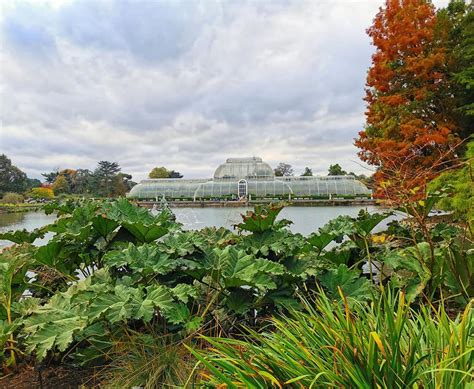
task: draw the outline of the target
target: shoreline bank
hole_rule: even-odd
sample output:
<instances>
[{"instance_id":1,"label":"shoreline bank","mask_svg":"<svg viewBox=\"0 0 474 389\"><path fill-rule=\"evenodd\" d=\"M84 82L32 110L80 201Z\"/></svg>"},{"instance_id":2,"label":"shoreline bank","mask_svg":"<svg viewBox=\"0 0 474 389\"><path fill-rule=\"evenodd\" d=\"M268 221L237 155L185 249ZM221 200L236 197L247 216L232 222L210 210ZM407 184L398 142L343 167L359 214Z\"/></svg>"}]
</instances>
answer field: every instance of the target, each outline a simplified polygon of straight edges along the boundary
<instances>
[{"instance_id":1,"label":"shoreline bank","mask_svg":"<svg viewBox=\"0 0 474 389\"><path fill-rule=\"evenodd\" d=\"M227 207L251 207L256 205L274 203L278 201L272 200L233 201L211 201L167 201L168 206L172 208L197 208L214 207L218 208ZM306 207L331 206L375 206L380 205L377 200L369 199L338 199L316 200L300 200L296 199L284 201L285 206ZM156 205L160 205L160 201L137 201L136 204L146 208L152 208Z\"/></svg>"}]
</instances>

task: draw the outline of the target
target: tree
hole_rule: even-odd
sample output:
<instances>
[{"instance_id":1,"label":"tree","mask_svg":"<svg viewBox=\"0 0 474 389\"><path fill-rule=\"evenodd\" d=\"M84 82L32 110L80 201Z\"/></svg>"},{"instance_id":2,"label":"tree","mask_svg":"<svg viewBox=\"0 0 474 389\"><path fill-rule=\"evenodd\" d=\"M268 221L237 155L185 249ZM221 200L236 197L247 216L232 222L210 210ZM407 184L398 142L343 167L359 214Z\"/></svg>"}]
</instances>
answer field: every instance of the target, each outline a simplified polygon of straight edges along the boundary
<instances>
[{"instance_id":1,"label":"tree","mask_svg":"<svg viewBox=\"0 0 474 389\"><path fill-rule=\"evenodd\" d=\"M63 174L61 174L56 177L56 179L52 185L52 188L55 194L69 193L70 191L70 186L66 178Z\"/></svg>"},{"instance_id":2,"label":"tree","mask_svg":"<svg viewBox=\"0 0 474 389\"><path fill-rule=\"evenodd\" d=\"M49 184L53 184L59 174L59 170L58 170L48 173L44 173L40 174L44 177L45 177L45 182Z\"/></svg>"},{"instance_id":3,"label":"tree","mask_svg":"<svg viewBox=\"0 0 474 389\"><path fill-rule=\"evenodd\" d=\"M343 168L338 164L330 165L330 166L328 170L328 175L330 176L334 176L347 175L347 172L341 169Z\"/></svg>"},{"instance_id":4,"label":"tree","mask_svg":"<svg viewBox=\"0 0 474 389\"><path fill-rule=\"evenodd\" d=\"M294 173L292 166L288 164L282 162L278 164L278 165L274 170L275 177L276 176L292 176Z\"/></svg>"},{"instance_id":5,"label":"tree","mask_svg":"<svg viewBox=\"0 0 474 389\"><path fill-rule=\"evenodd\" d=\"M96 186L96 191L99 195L108 197L112 195L114 190L114 184L116 179L116 175L120 172L120 167L117 162L99 161L97 167L94 172L94 179Z\"/></svg>"},{"instance_id":6,"label":"tree","mask_svg":"<svg viewBox=\"0 0 474 389\"><path fill-rule=\"evenodd\" d=\"M442 196L437 205L442 209L454 212L455 216L470 223L474 226L474 139L468 143L465 155L459 169L444 172L429 184L429 190L433 192L446 190L451 193L447 196Z\"/></svg>"},{"instance_id":7,"label":"tree","mask_svg":"<svg viewBox=\"0 0 474 389\"><path fill-rule=\"evenodd\" d=\"M123 196L124 196L133 186L137 184L130 179L132 179L132 175L124 173L119 173L116 175L115 182L114 195Z\"/></svg>"},{"instance_id":8,"label":"tree","mask_svg":"<svg viewBox=\"0 0 474 389\"><path fill-rule=\"evenodd\" d=\"M41 187L41 181L38 179L27 178L26 185L26 191L33 189L31 188Z\"/></svg>"},{"instance_id":9,"label":"tree","mask_svg":"<svg viewBox=\"0 0 474 389\"><path fill-rule=\"evenodd\" d=\"M180 178L184 177L179 172L172 170L170 171L166 169L166 168L162 166L163 167L156 167L151 170L149 174L149 178L153 179L172 178Z\"/></svg>"},{"instance_id":10,"label":"tree","mask_svg":"<svg viewBox=\"0 0 474 389\"><path fill-rule=\"evenodd\" d=\"M169 178L181 178L184 176L178 172L174 170L170 170L172 171L169 171Z\"/></svg>"},{"instance_id":11,"label":"tree","mask_svg":"<svg viewBox=\"0 0 474 389\"><path fill-rule=\"evenodd\" d=\"M94 182L93 181L93 174L87 169L77 169L75 175L75 189L74 193L81 194L86 194L92 191Z\"/></svg>"},{"instance_id":12,"label":"tree","mask_svg":"<svg viewBox=\"0 0 474 389\"><path fill-rule=\"evenodd\" d=\"M27 185L27 175L22 171L11 163L11 160L3 153L0 157L0 195L6 192L22 192L26 189Z\"/></svg>"},{"instance_id":13,"label":"tree","mask_svg":"<svg viewBox=\"0 0 474 389\"><path fill-rule=\"evenodd\" d=\"M312 168L311 170L309 167L305 167L305 169L303 173L302 172L301 176L313 176Z\"/></svg>"},{"instance_id":14,"label":"tree","mask_svg":"<svg viewBox=\"0 0 474 389\"><path fill-rule=\"evenodd\" d=\"M415 188L421 197L426 190L426 182L448 166L453 161L453 146L458 141L454 135L457 129L452 114L452 105L449 99L439 97L449 86L446 64L446 51L435 38L436 15L432 4L424 0L387 0L384 8L381 8L368 32L376 49L367 78L366 101L368 105L365 130L360 132L355 144L362 150L358 153L362 160L377 167L376 178L378 188L382 189L377 194L390 194L390 186L395 185L399 177L408 177L411 189ZM392 163L394 156L398 162L396 166ZM410 170L416 171L416 175L410 175Z\"/></svg>"},{"instance_id":15,"label":"tree","mask_svg":"<svg viewBox=\"0 0 474 389\"><path fill-rule=\"evenodd\" d=\"M152 179L169 178L169 174L168 170L164 167L156 167L152 169L149 174L149 178Z\"/></svg>"},{"instance_id":16,"label":"tree","mask_svg":"<svg viewBox=\"0 0 474 389\"><path fill-rule=\"evenodd\" d=\"M456 126L456 134L463 140L469 137L474 126L474 3L468 4L463 0L450 0L448 7L439 9L436 15L435 38L436 43L444 52L446 57L445 62L446 85L437 90L437 97L440 107L453 118ZM457 152L462 154L465 150L465 141Z\"/></svg>"},{"instance_id":17,"label":"tree","mask_svg":"<svg viewBox=\"0 0 474 389\"><path fill-rule=\"evenodd\" d=\"M462 139L468 138L472 133L474 126L474 4L471 2L468 6L464 1L456 0L451 0L446 10L451 22L450 36L452 49L450 51L453 64L453 79L457 87L453 87L456 103L456 110L460 115L459 119L460 135Z\"/></svg>"}]
</instances>

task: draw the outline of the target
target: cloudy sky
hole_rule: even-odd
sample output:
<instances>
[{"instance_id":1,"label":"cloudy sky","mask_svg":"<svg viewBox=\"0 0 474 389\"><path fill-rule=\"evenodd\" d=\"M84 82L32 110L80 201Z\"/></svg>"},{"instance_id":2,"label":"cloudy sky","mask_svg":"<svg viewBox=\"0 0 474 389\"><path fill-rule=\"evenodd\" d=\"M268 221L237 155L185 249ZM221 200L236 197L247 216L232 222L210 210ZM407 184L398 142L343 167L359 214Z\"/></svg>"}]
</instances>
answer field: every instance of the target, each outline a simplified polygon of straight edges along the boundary
<instances>
[{"instance_id":1,"label":"cloudy sky","mask_svg":"<svg viewBox=\"0 0 474 389\"><path fill-rule=\"evenodd\" d=\"M98 160L118 161L125 172L133 174L135 180L143 179L154 166L164 166L182 172L187 178L210 177L218 164L228 157L259 156L274 166L281 161L290 163L298 174L308 165L317 173L326 173L330 163L339 163L347 170L367 173L358 160L353 142L364 123L364 82L373 49L365 32L383 1L320 0L308 1L215 1L101 0L51 1L2 1L0 8L0 109L1 117L0 150L30 176L40 178L40 174L58 168L94 168Z\"/></svg>"}]
</instances>

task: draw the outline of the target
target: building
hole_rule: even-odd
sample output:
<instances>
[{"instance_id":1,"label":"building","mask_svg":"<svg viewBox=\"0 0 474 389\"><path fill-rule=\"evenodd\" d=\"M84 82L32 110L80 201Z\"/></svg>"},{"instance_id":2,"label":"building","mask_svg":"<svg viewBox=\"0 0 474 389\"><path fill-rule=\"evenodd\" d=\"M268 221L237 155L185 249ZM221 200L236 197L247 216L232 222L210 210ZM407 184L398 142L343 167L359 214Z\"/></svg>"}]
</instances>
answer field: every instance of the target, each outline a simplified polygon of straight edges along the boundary
<instances>
[{"instance_id":1,"label":"building","mask_svg":"<svg viewBox=\"0 0 474 389\"><path fill-rule=\"evenodd\" d=\"M352 176L299 176L279 177L275 176L272 168L259 157L250 158L229 158L217 168L212 179L147 179L134 186L128 195L129 198L145 200L158 200L164 197L168 199L196 200L235 200L244 198L251 199L324 199L338 197L344 198L371 197L371 191L363 184Z\"/></svg>"}]
</instances>

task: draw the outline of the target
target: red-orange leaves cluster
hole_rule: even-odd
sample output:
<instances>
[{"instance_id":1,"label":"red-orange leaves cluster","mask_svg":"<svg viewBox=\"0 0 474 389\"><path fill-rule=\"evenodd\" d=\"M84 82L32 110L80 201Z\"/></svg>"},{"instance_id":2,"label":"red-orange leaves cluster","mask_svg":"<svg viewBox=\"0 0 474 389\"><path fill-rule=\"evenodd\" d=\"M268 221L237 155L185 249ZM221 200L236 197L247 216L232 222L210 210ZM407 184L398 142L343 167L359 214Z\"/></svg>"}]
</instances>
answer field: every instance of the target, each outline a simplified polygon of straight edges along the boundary
<instances>
[{"instance_id":1,"label":"red-orange leaves cluster","mask_svg":"<svg viewBox=\"0 0 474 389\"><path fill-rule=\"evenodd\" d=\"M448 73L445 62L446 58L445 50L435 37L436 16L434 7L429 1L419 0L387 0L384 8L381 8L367 32L376 48L367 77L366 101L368 105L366 113L366 129L360 133L355 143L361 150L359 154L361 159L377 167L378 194L383 197L390 196L389 186L399 181L401 177L411 176L410 171L418 171L409 181L409 185L422 188L427 181L438 173L432 166L445 166L441 157L450 160L452 145L457 141L454 134L456 127L440 97L440 92L448 87Z\"/></svg>"}]
</instances>

